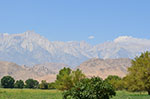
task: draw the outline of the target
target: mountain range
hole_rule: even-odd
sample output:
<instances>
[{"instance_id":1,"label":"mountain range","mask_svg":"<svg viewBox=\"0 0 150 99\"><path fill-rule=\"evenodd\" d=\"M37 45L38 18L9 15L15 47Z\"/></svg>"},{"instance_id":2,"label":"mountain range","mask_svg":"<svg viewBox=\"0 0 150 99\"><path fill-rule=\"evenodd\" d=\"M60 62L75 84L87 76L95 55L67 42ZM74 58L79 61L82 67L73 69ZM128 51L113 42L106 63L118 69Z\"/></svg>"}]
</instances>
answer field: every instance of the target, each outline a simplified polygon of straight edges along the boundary
<instances>
[{"instance_id":1,"label":"mountain range","mask_svg":"<svg viewBox=\"0 0 150 99\"><path fill-rule=\"evenodd\" d=\"M87 43L84 41L79 42L75 41L61 42L63 41L50 41L44 37L38 34L33 31L27 31L27 32L15 34L1 33L0 36L0 61L8 61L13 62L20 65L32 66L36 64L53 63L67 64L70 67L75 67L79 65L83 62L89 59L94 58L109 59L109 58L113 59L120 58L131 58L131 59L138 55L142 52L148 50L150 50L150 40L146 39L132 38L134 37L127 36L123 36L119 37L112 41L107 42L100 44L95 45L91 45Z\"/></svg>"}]
</instances>

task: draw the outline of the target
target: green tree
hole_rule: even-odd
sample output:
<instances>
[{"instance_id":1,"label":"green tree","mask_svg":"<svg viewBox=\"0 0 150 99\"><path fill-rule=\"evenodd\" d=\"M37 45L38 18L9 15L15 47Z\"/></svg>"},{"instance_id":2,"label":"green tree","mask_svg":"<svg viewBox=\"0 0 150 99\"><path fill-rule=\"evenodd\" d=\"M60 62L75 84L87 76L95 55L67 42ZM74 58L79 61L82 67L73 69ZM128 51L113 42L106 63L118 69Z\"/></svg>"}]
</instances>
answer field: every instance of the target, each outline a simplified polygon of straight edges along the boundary
<instances>
[{"instance_id":1,"label":"green tree","mask_svg":"<svg viewBox=\"0 0 150 99\"><path fill-rule=\"evenodd\" d=\"M101 78L97 77L93 77L90 79L86 78L81 80L75 84L75 86L68 90L64 91L63 95L63 99L108 99L116 94L114 89L113 89L112 85L107 82L102 80Z\"/></svg>"},{"instance_id":2,"label":"green tree","mask_svg":"<svg viewBox=\"0 0 150 99\"><path fill-rule=\"evenodd\" d=\"M75 71L73 71L69 68L65 68L64 66L64 68L60 70L58 76L57 74L57 78L55 82L56 88L60 90L67 90L72 88L75 84L76 83L82 79L86 77L85 76L82 72L82 71L78 69Z\"/></svg>"},{"instance_id":3,"label":"green tree","mask_svg":"<svg viewBox=\"0 0 150 99\"><path fill-rule=\"evenodd\" d=\"M17 80L15 83L14 87L17 88L22 88L20 89L24 88L24 82L21 80Z\"/></svg>"},{"instance_id":4,"label":"green tree","mask_svg":"<svg viewBox=\"0 0 150 99\"><path fill-rule=\"evenodd\" d=\"M56 86L54 82L50 82L52 83L48 83L48 89L56 89L56 87L54 86Z\"/></svg>"},{"instance_id":5,"label":"green tree","mask_svg":"<svg viewBox=\"0 0 150 99\"><path fill-rule=\"evenodd\" d=\"M26 85L26 88L38 88L39 82L37 80L29 79L25 81Z\"/></svg>"},{"instance_id":6,"label":"green tree","mask_svg":"<svg viewBox=\"0 0 150 99\"><path fill-rule=\"evenodd\" d=\"M48 89L48 82L47 84L46 80L42 80L40 85L39 86L40 89Z\"/></svg>"},{"instance_id":7,"label":"green tree","mask_svg":"<svg viewBox=\"0 0 150 99\"><path fill-rule=\"evenodd\" d=\"M82 72L81 70L77 69L76 71L72 71L71 77L72 76L73 85L74 85L82 79L86 77Z\"/></svg>"},{"instance_id":8,"label":"green tree","mask_svg":"<svg viewBox=\"0 0 150 99\"><path fill-rule=\"evenodd\" d=\"M106 81L114 86L115 90L120 90L124 89L123 81L122 80L119 76L115 75L110 75L104 80Z\"/></svg>"},{"instance_id":9,"label":"green tree","mask_svg":"<svg viewBox=\"0 0 150 99\"><path fill-rule=\"evenodd\" d=\"M149 53L148 51L143 53L138 57L136 57L136 58L132 60L132 66L128 68L128 72L129 72L127 76L124 79L126 82L127 89L131 91L143 91L143 90L147 91L150 96L150 51Z\"/></svg>"},{"instance_id":10,"label":"green tree","mask_svg":"<svg viewBox=\"0 0 150 99\"><path fill-rule=\"evenodd\" d=\"M64 67L64 68L60 70L58 75L57 76L55 83L56 84L56 88L60 90L66 90L70 89L73 85L71 73L72 70L69 68Z\"/></svg>"},{"instance_id":11,"label":"green tree","mask_svg":"<svg viewBox=\"0 0 150 99\"><path fill-rule=\"evenodd\" d=\"M121 80L121 78L119 76L115 75L110 75L104 80L108 81L115 80Z\"/></svg>"},{"instance_id":12,"label":"green tree","mask_svg":"<svg viewBox=\"0 0 150 99\"><path fill-rule=\"evenodd\" d=\"M14 88L14 83L15 81L13 77L9 76L4 76L1 80L1 84L3 88Z\"/></svg>"}]
</instances>

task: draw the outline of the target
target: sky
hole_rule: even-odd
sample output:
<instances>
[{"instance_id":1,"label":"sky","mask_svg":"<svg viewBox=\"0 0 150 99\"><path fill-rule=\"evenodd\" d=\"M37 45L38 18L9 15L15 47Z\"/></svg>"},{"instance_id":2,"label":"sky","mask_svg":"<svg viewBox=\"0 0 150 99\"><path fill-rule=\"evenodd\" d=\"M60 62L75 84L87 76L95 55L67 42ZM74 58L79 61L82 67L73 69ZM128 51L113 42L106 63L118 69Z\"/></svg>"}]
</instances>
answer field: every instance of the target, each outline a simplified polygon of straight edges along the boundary
<instances>
[{"instance_id":1,"label":"sky","mask_svg":"<svg viewBox=\"0 0 150 99\"><path fill-rule=\"evenodd\" d=\"M45 37L51 41L84 41L88 42L92 44L97 44L102 43L107 41L111 41L120 36L130 36L138 38L143 38L150 39L150 0L0 0L0 33L7 33L11 34L16 33L22 33L29 30L32 30L41 35Z\"/></svg>"}]
</instances>

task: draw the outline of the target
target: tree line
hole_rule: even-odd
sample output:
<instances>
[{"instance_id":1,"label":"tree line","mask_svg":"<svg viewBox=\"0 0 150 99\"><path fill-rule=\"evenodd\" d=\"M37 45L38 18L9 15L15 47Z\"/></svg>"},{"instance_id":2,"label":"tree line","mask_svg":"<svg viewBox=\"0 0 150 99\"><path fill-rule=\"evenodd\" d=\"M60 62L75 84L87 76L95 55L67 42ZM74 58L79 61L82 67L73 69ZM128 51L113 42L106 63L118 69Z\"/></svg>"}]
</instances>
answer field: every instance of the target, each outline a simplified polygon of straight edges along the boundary
<instances>
[{"instance_id":1,"label":"tree line","mask_svg":"<svg viewBox=\"0 0 150 99\"><path fill-rule=\"evenodd\" d=\"M46 80L42 80L40 84L37 80L32 79L28 79L24 82L23 80L19 80L15 81L15 79L13 77L9 76L4 76L1 80L0 86L2 87L0 88L14 88L21 89L25 88L34 89L54 89L54 83L47 83Z\"/></svg>"}]
</instances>

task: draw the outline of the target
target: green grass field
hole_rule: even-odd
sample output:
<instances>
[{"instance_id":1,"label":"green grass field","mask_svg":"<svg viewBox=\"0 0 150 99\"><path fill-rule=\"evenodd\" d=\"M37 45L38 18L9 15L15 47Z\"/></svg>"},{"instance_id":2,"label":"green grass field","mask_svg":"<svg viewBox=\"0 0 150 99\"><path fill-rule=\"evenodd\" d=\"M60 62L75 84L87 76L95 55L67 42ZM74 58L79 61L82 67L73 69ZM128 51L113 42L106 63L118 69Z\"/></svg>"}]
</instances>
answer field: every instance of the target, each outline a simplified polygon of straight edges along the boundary
<instances>
[{"instance_id":1,"label":"green grass field","mask_svg":"<svg viewBox=\"0 0 150 99\"><path fill-rule=\"evenodd\" d=\"M22 89L0 89L0 99L62 99L62 92L61 92L57 90L41 90L25 89L20 90ZM116 96L111 99L150 99L150 96L147 95L147 93L132 93L124 91L118 91Z\"/></svg>"},{"instance_id":2,"label":"green grass field","mask_svg":"<svg viewBox=\"0 0 150 99\"><path fill-rule=\"evenodd\" d=\"M150 99L150 96L146 93L148 92L136 93L138 92L132 93L134 92L121 91L117 91L117 92L116 96L111 99Z\"/></svg>"},{"instance_id":3,"label":"green grass field","mask_svg":"<svg viewBox=\"0 0 150 99\"><path fill-rule=\"evenodd\" d=\"M62 99L62 93L60 91L54 90L38 90L34 89L36 90L32 89L0 89L0 99Z\"/></svg>"}]
</instances>

